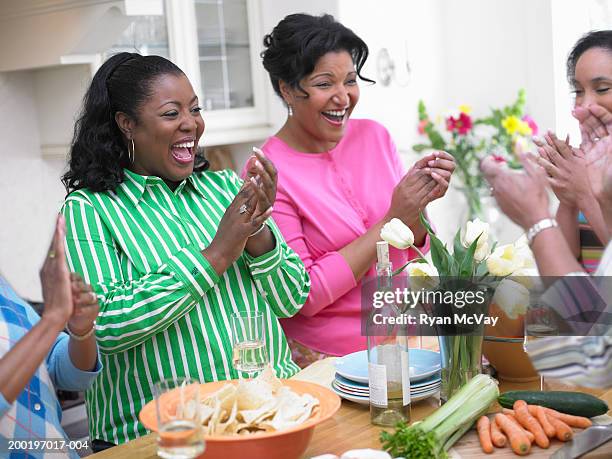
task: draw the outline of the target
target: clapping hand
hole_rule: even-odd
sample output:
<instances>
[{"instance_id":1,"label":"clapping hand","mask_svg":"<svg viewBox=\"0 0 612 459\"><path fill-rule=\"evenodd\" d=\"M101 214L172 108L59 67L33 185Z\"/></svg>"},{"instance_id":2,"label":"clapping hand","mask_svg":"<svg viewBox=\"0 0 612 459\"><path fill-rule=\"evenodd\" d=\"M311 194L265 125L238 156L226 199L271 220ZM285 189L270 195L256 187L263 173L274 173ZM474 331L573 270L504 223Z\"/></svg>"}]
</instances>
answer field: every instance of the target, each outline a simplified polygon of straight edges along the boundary
<instances>
[{"instance_id":1,"label":"clapping hand","mask_svg":"<svg viewBox=\"0 0 612 459\"><path fill-rule=\"evenodd\" d=\"M591 105L587 107L576 107L573 113L579 122L582 138L580 149L583 153L587 167L590 185L593 192L602 205L602 210L606 208L605 203L612 203L612 173L610 169L612 150L612 114L604 108L598 105ZM601 203L602 199L606 202Z\"/></svg>"},{"instance_id":2,"label":"clapping hand","mask_svg":"<svg viewBox=\"0 0 612 459\"><path fill-rule=\"evenodd\" d=\"M69 272L66 261L64 244L65 230L65 221L63 215L58 215L54 235L43 266L40 271L44 303L43 317L57 326L59 330L63 329L67 323L73 333L77 335L83 335L90 331L99 311L97 298L92 291L90 286L84 283L80 275Z\"/></svg>"},{"instance_id":3,"label":"clapping hand","mask_svg":"<svg viewBox=\"0 0 612 459\"><path fill-rule=\"evenodd\" d=\"M257 198L257 205L253 216L258 216L271 208L276 198L277 178L277 172L275 167L271 161L266 157L261 150L257 148L253 148L254 155L249 158L248 163L245 180L250 180L255 187Z\"/></svg>"},{"instance_id":4,"label":"clapping hand","mask_svg":"<svg viewBox=\"0 0 612 459\"><path fill-rule=\"evenodd\" d=\"M451 176L455 168L454 158L446 152L434 152L422 158L414 164L395 187L388 213L389 218L395 217L401 219L407 225L415 224L418 220L419 213L424 210L429 203L445 194L448 188Z\"/></svg>"},{"instance_id":5,"label":"clapping hand","mask_svg":"<svg viewBox=\"0 0 612 459\"><path fill-rule=\"evenodd\" d=\"M425 171L429 173L433 179L437 184L428 196L430 202L445 195L448 189L452 175L456 167L455 161L452 155L443 151L437 151L433 153L434 158L427 161L427 166Z\"/></svg>"},{"instance_id":6,"label":"clapping hand","mask_svg":"<svg viewBox=\"0 0 612 459\"><path fill-rule=\"evenodd\" d=\"M99 311L99 306L97 297L92 290L91 286L85 283L80 275L76 273L71 273L70 278L73 303L73 311L68 321L68 326L71 332L80 336L87 334L93 326Z\"/></svg>"},{"instance_id":7,"label":"clapping hand","mask_svg":"<svg viewBox=\"0 0 612 459\"><path fill-rule=\"evenodd\" d=\"M550 132L544 136L544 141L534 140L538 148L539 157L537 159L538 164L548 173L547 182L551 187L559 200L563 203L573 208L581 208L580 204L593 197L587 171L587 166L584 154L581 150L573 149L569 144L569 137L564 141L560 140L555 134Z\"/></svg>"},{"instance_id":8,"label":"clapping hand","mask_svg":"<svg viewBox=\"0 0 612 459\"><path fill-rule=\"evenodd\" d=\"M529 228L539 220L549 217L548 200L546 192L546 175L543 169L537 165L529 155L523 154L520 159L524 167L524 172L513 171L506 166L498 163L492 158L487 158L481 162L481 169L490 185L492 193L501 209L510 219L525 229Z\"/></svg>"}]
</instances>

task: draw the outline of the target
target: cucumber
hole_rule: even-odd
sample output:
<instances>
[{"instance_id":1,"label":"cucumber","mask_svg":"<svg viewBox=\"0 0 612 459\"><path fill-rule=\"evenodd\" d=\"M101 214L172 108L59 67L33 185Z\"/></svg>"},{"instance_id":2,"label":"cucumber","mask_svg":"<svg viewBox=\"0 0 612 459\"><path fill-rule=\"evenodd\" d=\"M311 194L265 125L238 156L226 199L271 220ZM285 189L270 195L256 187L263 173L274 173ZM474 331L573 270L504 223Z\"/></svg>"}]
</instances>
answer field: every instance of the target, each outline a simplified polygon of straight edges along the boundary
<instances>
[{"instance_id":1,"label":"cucumber","mask_svg":"<svg viewBox=\"0 0 612 459\"><path fill-rule=\"evenodd\" d=\"M505 408L512 408L515 401L520 400L524 400L527 404L544 406L558 411L562 413L585 417L589 418L607 413L609 408L606 402L594 396L585 393L564 391L548 391L544 392L536 391L510 391L501 394L498 398L499 404Z\"/></svg>"}]
</instances>

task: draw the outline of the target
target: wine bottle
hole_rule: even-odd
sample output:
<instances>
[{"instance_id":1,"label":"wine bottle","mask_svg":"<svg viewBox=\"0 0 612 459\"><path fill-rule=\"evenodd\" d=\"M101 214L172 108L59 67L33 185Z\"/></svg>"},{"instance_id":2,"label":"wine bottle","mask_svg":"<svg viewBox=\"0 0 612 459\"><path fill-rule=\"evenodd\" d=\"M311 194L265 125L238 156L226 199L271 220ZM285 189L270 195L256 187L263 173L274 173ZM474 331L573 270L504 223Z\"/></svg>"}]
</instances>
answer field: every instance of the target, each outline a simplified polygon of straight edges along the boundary
<instances>
[{"instance_id":1,"label":"wine bottle","mask_svg":"<svg viewBox=\"0 0 612 459\"><path fill-rule=\"evenodd\" d=\"M376 425L391 427L396 425L400 421L410 421L410 396L409 363L407 325L402 325L400 320L401 312L396 302L384 302L380 308L373 308L368 320L367 327L369 395L371 422ZM377 290L383 294L392 290L392 265L389 259L389 248L387 242L381 241L377 243Z\"/></svg>"}]
</instances>

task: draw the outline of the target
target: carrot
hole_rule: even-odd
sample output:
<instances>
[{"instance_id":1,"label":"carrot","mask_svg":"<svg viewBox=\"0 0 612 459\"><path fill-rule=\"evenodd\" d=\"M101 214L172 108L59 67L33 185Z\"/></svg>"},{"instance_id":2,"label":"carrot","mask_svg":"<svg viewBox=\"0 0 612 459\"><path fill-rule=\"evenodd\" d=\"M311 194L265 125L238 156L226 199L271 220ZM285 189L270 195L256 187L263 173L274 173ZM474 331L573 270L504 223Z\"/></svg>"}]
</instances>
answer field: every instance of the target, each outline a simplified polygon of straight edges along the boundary
<instances>
[{"instance_id":1,"label":"carrot","mask_svg":"<svg viewBox=\"0 0 612 459\"><path fill-rule=\"evenodd\" d=\"M548 418L555 417L571 427L583 428L584 429L589 427L592 425L592 421L585 417L571 415L563 413L547 407L542 407L544 410ZM529 405L528 409L532 415L535 415L536 409L536 405Z\"/></svg>"},{"instance_id":2,"label":"carrot","mask_svg":"<svg viewBox=\"0 0 612 459\"><path fill-rule=\"evenodd\" d=\"M522 430L523 430L531 444L532 443L536 440L533 434L529 431L524 428L515 417L516 416L512 415L507 414L506 416Z\"/></svg>"},{"instance_id":3,"label":"carrot","mask_svg":"<svg viewBox=\"0 0 612 459\"><path fill-rule=\"evenodd\" d=\"M527 407L527 403L523 400L517 400L513 406L516 418L523 427L534 434L536 444L540 447L545 449L550 446L550 441L537 419L530 414Z\"/></svg>"},{"instance_id":4,"label":"carrot","mask_svg":"<svg viewBox=\"0 0 612 459\"><path fill-rule=\"evenodd\" d=\"M537 406L536 413L536 418L540 423L544 431L549 438L553 438L556 434L556 430L550 422L542 406Z\"/></svg>"},{"instance_id":5,"label":"carrot","mask_svg":"<svg viewBox=\"0 0 612 459\"><path fill-rule=\"evenodd\" d=\"M502 413L499 413L495 415L495 420L500 428L507 435L512 449L516 454L523 455L528 454L531 447L531 445L524 431L508 418L508 416Z\"/></svg>"},{"instance_id":6,"label":"carrot","mask_svg":"<svg viewBox=\"0 0 612 459\"><path fill-rule=\"evenodd\" d=\"M561 441L567 441L571 440L573 436L573 432L570 426L565 423L559 419L551 416L549 419L556 432L556 437Z\"/></svg>"},{"instance_id":7,"label":"carrot","mask_svg":"<svg viewBox=\"0 0 612 459\"><path fill-rule=\"evenodd\" d=\"M492 453L494 450L491 438L490 425L491 424L489 418L486 416L481 416L477 422L477 430L481 445L483 451L488 454Z\"/></svg>"},{"instance_id":8,"label":"carrot","mask_svg":"<svg viewBox=\"0 0 612 459\"><path fill-rule=\"evenodd\" d=\"M553 416L557 418L562 421L569 426L574 427L580 428L584 429L592 426L592 421L586 417L576 416L558 412L558 411L549 408L545 408L545 411L549 417Z\"/></svg>"},{"instance_id":9,"label":"carrot","mask_svg":"<svg viewBox=\"0 0 612 459\"><path fill-rule=\"evenodd\" d=\"M506 445L507 439L505 435L500 431L497 423L494 418L490 423L490 426L492 442L496 447L503 447Z\"/></svg>"}]
</instances>

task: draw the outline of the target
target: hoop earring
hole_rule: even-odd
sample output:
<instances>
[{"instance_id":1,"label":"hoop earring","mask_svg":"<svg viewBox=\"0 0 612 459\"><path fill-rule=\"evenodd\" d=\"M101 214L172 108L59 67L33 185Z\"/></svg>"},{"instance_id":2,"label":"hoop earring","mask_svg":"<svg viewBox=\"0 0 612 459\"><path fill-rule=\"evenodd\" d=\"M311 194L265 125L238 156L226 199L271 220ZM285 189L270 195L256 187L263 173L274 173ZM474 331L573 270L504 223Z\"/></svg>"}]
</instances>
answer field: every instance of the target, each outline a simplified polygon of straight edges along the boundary
<instances>
[{"instance_id":1,"label":"hoop earring","mask_svg":"<svg viewBox=\"0 0 612 459\"><path fill-rule=\"evenodd\" d=\"M133 138L130 139L132 148L130 151L129 144L127 149L128 153L128 157L131 164L135 163L134 162L135 152L135 148Z\"/></svg>"},{"instance_id":2,"label":"hoop earring","mask_svg":"<svg viewBox=\"0 0 612 459\"><path fill-rule=\"evenodd\" d=\"M286 106L288 107L288 116L291 117L293 116L293 109L291 105Z\"/></svg>"}]
</instances>

